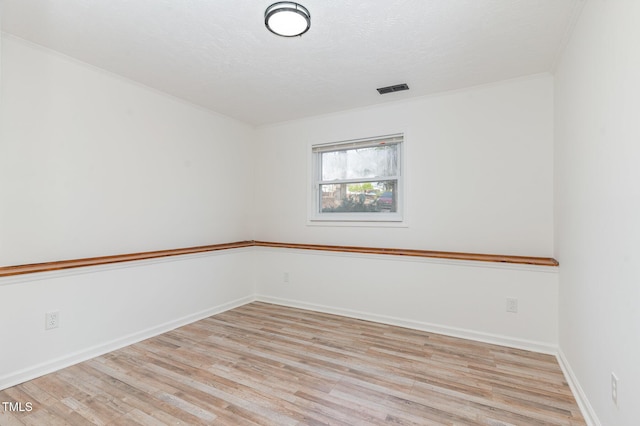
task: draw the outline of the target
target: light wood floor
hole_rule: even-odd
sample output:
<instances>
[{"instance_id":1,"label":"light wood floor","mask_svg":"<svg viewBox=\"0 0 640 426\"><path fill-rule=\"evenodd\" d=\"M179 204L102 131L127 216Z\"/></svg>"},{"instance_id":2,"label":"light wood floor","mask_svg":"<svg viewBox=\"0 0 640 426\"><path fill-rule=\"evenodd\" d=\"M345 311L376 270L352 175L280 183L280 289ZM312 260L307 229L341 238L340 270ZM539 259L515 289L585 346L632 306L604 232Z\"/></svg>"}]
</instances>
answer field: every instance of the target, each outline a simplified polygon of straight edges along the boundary
<instances>
[{"instance_id":1,"label":"light wood floor","mask_svg":"<svg viewBox=\"0 0 640 426\"><path fill-rule=\"evenodd\" d=\"M555 358L551 356L325 314L260 303L251 303L102 356L2 391L0 401L32 402L33 411L20 413L0 410L0 425L184 425L200 424L231 425L407 425L585 425L582 417Z\"/></svg>"}]
</instances>

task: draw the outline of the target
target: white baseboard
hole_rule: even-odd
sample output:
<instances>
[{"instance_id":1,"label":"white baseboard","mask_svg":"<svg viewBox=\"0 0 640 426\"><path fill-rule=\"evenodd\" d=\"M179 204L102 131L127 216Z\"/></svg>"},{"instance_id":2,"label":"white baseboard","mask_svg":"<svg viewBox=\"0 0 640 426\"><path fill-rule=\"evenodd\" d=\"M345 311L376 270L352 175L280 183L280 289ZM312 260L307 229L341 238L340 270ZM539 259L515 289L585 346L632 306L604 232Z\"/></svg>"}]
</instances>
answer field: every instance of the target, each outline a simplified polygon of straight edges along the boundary
<instances>
[{"instance_id":1,"label":"white baseboard","mask_svg":"<svg viewBox=\"0 0 640 426\"><path fill-rule=\"evenodd\" d=\"M257 294L254 300L280 305L338 315L408 328L455 337L478 341L486 343L526 350L553 355L557 355L557 346L552 344L521 339L453 327L445 326L424 322L353 310L339 308L287 299L280 298Z\"/></svg>"},{"instance_id":2,"label":"white baseboard","mask_svg":"<svg viewBox=\"0 0 640 426\"><path fill-rule=\"evenodd\" d=\"M111 341L72 353L7 375L0 378L0 390L8 388L24 382L61 369L124 347L158 335L205 318L243 305L251 302L256 299L251 295L203 310L150 328L115 339Z\"/></svg>"},{"instance_id":3,"label":"white baseboard","mask_svg":"<svg viewBox=\"0 0 640 426\"><path fill-rule=\"evenodd\" d=\"M585 393L579 383L568 361L561 348L559 348L558 351L557 356L559 364L570 387L587 425L588 426L602 426L596 414Z\"/></svg>"}]
</instances>

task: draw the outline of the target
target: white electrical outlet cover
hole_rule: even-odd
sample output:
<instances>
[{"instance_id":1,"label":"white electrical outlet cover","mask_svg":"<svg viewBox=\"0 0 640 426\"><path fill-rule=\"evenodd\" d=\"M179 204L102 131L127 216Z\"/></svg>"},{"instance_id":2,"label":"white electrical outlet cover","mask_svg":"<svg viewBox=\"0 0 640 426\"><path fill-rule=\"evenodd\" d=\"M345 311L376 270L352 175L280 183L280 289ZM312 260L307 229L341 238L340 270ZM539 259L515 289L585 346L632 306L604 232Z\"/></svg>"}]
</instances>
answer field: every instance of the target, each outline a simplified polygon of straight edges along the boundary
<instances>
[{"instance_id":1,"label":"white electrical outlet cover","mask_svg":"<svg viewBox=\"0 0 640 426\"><path fill-rule=\"evenodd\" d=\"M56 312L47 312L45 315L45 329L48 330L53 329L59 327L59 312L55 311Z\"/></svg>"}]
</instances>

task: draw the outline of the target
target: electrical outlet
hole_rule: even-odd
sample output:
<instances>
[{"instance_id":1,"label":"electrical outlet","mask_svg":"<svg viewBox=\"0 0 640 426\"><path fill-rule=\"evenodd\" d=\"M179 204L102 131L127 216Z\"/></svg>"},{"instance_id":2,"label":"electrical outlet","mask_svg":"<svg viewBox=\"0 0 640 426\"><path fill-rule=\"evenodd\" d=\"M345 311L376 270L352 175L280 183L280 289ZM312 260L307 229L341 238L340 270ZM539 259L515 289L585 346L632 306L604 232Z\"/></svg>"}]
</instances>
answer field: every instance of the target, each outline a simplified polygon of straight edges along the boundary
<instances>
[{"instance_id":1,"label":"electrical outlet","mask_svg":"<svg viewBox=\"0 0 640 426\"><path fill-rule=\"evenodd\" d=\"M613 401L616 406L618 402L618 379L616 375L612 371L611 376L611 393L612 401Z\"/></svg>"},{"instance_id":2,"label":"electrical outlet","mask_svg":"<svg viewBox=\"0 0 640 426\"><path fill-rule=\"evenodd\" d=\"M59 326L59 313L58 311L55 311L51 312L47 312L45 315L45 329L48 330L56 328L60 327Z\"/></svg>"},{"instance_id":3,"label":"electrical outlet","mask_svg":"<svg viewBox=\"0 0 640 426\"><path fill-rule=\"evenodd\" d=\"M284 272L283 275L283 282L285 283L289 283L289 272Z\"/></svg>"},{"instance_id":4,"label":"electrical outlet","mask_svg":"<svg viewBox=\"0 0 640 426\"><path fill-rule=\"evenodd\" d=\"M516 313L518 312L518 299L514 298L507 298L506 301L506 310L507 312Z\"/></svg>"}]
</instances>

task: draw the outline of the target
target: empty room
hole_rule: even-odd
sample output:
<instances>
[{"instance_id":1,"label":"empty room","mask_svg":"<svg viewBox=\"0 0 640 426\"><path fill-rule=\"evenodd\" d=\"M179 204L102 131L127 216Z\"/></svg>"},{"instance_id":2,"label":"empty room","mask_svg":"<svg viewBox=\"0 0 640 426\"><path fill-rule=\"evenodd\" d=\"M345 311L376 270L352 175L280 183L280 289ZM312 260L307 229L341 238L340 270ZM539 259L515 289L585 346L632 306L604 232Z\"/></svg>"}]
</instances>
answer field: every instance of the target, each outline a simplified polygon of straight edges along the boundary
<instances>
[{"instance_id":1,"label":"empty room","mask_svg":"<svg viewBox=\"0 0 640 426\"><path fill-rule=\"evenodd\" d=\"M208 0L156 1L0 0L0 425L549 425L632 426L640 423L640 28L640 2L633 0L306 0L299 2Z\"/></svg>"}]
</instances>

